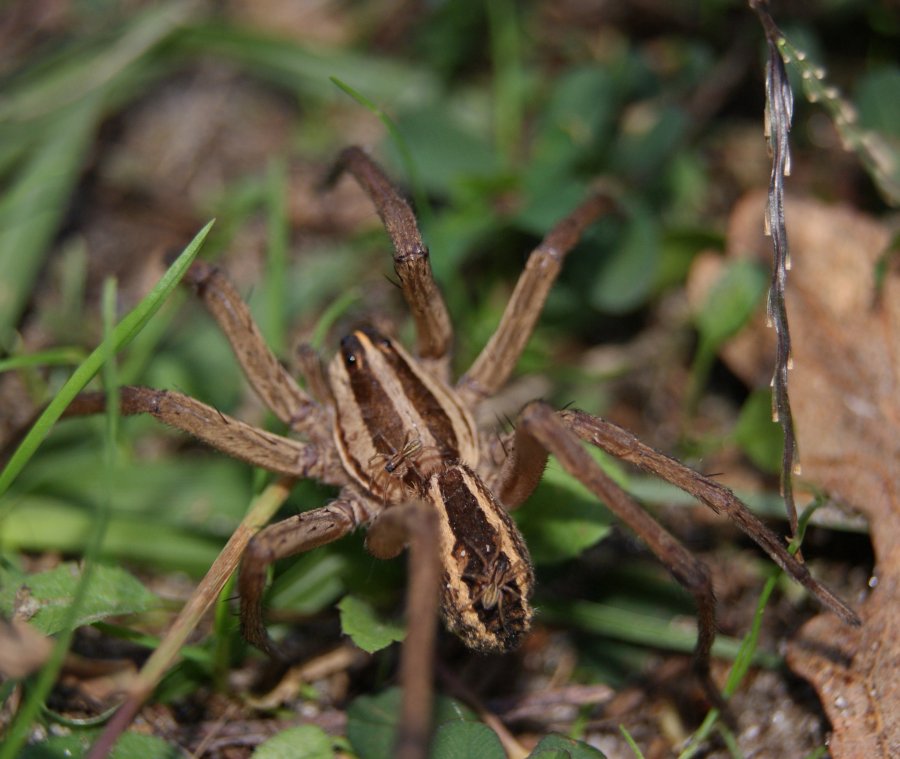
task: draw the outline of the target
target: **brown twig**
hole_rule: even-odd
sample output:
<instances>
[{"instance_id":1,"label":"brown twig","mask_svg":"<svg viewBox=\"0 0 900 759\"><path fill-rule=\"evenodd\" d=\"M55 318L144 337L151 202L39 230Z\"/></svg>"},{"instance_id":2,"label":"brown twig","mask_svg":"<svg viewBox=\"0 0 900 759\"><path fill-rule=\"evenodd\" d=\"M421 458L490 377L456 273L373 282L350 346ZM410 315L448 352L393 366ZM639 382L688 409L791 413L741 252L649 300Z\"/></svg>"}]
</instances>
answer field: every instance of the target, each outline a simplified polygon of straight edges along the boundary
<instances>
[{"instance_id":1,"label":"brown twig","mask_svg":"<svg viewBox=\"0 0 900 759\"><path fill-rule=\"evenodd\" d=\"M788 390L788 372L791 366L791 341L785 302L786 283L790 260L784 213L784 179L790 172L789 136L793 109L793 95L778 45L782 35L769 13L766 0L750 0L750 6L756 13L765 31L768 54L766 69L766 105L765 132L772 158L768 202L766 212L766 232L772 237L774 261L767 308L769 321L776 331L776 361L772 380L773 396L773 417L782 427L784 445L782 460L781 488L793 537L797 535L798 519L793 492L792 477L799 465L799 456Z\"/></svg>"}]
</instances>

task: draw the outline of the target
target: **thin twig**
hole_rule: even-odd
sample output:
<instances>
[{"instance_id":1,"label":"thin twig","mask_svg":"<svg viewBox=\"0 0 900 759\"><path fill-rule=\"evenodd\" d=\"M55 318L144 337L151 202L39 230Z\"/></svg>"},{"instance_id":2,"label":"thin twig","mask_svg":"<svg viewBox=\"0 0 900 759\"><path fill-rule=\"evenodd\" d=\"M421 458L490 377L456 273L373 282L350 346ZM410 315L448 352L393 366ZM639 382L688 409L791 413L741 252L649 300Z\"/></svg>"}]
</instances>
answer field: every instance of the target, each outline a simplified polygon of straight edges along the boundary
<instances>
[{"instance_id":1,"label":"thin twig","mask_svg":"<svg viewBox=\"0 0 900 759\"><path fill-rule=\"evenodd\" d=\"M248 512L182 610L163 640L147 661L130 687L125 700L92 747L85 759L104 759L131 722L145 701L177 658L181 648L202 617L215 601L231 574L237 566L249 540L275 513L290 493L294 480L290 478L280 478L255 499Z\"/></svg>"},{"instance_id":2,"label":"thin twig","mask_svg":"<svg viewBox=\"0 0 900 759\"><path fill-rule=\"evenodd\" d=\"M778 45L782 35L769 13L766 0L750 0L750 6L757 14L765 31L768 53L766 68L766 103L765 132L772 158L772 165L766 213L766 233L772 237L774 261L767 307L768 321L776 330L776 361L772 380L773 396L773 417L782 427L784 444L782 461L781 488L793 537L797 535L798 518L793 492L792 477L795 472L799 473L799 456L788 390L788 372L792 364L790 335L785 300L786 283L790 260L784 213L784 179L790 172L789 136L793 109L793 95Z\"/></svg>"}]
</instances>

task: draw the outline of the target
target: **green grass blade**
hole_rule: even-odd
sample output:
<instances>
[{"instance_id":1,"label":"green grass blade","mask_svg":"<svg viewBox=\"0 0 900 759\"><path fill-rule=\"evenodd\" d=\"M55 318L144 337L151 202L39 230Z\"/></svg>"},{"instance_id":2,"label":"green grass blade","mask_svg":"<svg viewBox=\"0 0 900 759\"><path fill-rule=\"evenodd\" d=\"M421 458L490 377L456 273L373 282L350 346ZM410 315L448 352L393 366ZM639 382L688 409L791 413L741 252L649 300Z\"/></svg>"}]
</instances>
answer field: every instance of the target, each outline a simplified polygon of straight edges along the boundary
<instances>
[{"instance_id":1,"label":"green grass blade","mask_svg":"<svg viewBox=\"0 0 900 759\"><path fill-rule=\"evenodd\" d=\"M491 55L494 73L492 90L495 147L499 155L503 156L507 168L513 164L523 131L523 74L521 64L521 46L518 20L515 5L509 0L496 0L487 4L491 46Z\"/></svg>"},{"instance_id":2,"label":"green grass blade","mask_svg":"<svg viewBox=\"0 0 900 759\"><path fill-rule=\"evenodd\" d=\"M83 158L101 112L99 98L92 98L76 104L62 112L40 147L23 167L0 202L0 347L9 346L14 328L29 298L49 244L67 208L67 199L77 178Z\"/></svg>"},{"instance_id":3,"label":"green grass blade","mask_svg":"<svg viewBox=\"0 0 900 759\"><path fill-rule=\"evenodd\" d=\"M104 282L102 305L104 328L104 339L97 351L107 389L107 420L105 436L106 462L105 468L106 496L94 515L82 573L65 614L63 623L50 656L37 677L35 686L29 689L27 697L15 716L0 750L0 759L13 759L26 741L32 726L56 681L70 646L82 608L90 600L89 589L97 567L96 560L109 523L113 493L113 471L116 464L116 439L119 416L118 395L116 386L115 345L113 338L115 327L116 283L111 277Z\"/></svg>"},{"instance_id":4,"label":"green grass blade","mask_svg":"<svg viewBox=\"0 0 900 759\"><path fill-rule=\"evenodd\" d=\"M282 37L219 23L208 22L187 28L173 38L173 48L182 54L221 57L243 70L286 89L307 100L334 100L334 89L328 77L335 76L345 81L351 79L363 90L378 101L417 103L430 100L439 86L433 73L422 67L374 55L349 52L345 48L300 44Z\"/></svg>"},{"instance_id":5,"label":"green grass blade","mask_svg":"<svg viewBox=\"0 0 900 759\"><path fill-rule=\"evenodd\" d=\"M412 188L417 210L421 219L421 225L427 227L431 214L425 191L418 172L414 158L407 143L396 124L383 110L367 97L333 75L330 80L339 88L360 104L372 112L385 126L400 155Z\"/></svg>"},{"instance_id":6,"label":"green grass blade","mask_svg":"<svg viewBox=\"0 0 900 759\"><path fill-rule=\"evenodd\" d=\"M188 3L172 2L164 5L155 5L145 13L137 14L120 32L112 43L107 39L100 39L76 49L67 49L20 79L14 86L6 89L0 102L0 121L15 124L44 119L49 116L55 119L59 110L108 93L123 72L138 61L185 23L193 12Z\"/></svg>"},{"instance_id":7,"label":"green grass blade","mask_svg":"<svg viewBox=\"0 0 900 759\"><path fill-rule=\"evenodd\" d=\"M289 192L287 168L283 160L273 159L269 164L267 174L266 187L267 243L267 269L265 277L266 307L265 336L268 343L276 355L283 356L287 343L287 319L288 309L286 304L287 276L287 265L290 229L286 200Z\"/></svg>"},{"instance_id":8,"label":"green grass blade","mask_svg":"<svg viewBox=\"0 0 900 759\"><path fill-rule=\"evenodd\" d=\"M0 361L0 374L10 371L44 366L67 365L76 365L85 359L85 351L76 346L52 348L32 354L18 355Z\"/></svg>"},{"instance_id":9,"label":"green grass blade","mask_svg":"<svg viewBox=\"0 0 900 759\"><path fill-rule=\"evenodd\" d=\"M117 352L130 342L156 312L178 283L197 254L213 223L211 221L200 231L167 271L154 288L113 330L110 336L79 365L54 399L49 404L17 449L0 476L0 496L5 492L49 433L52 427L75 397L99 371L107 355Z\"/></svg>"},{"instance_id":10,"label":"green grass blade","mask_svg":"<svg viewBox=\"0 0 900 759\"><path fill-rule=\"evenodd\" d=\"M782 569L774 568L760 595L750 630L741 642L723 691L723 697L727 699L734 695L759 653L757 649L764 613L769 599L783 573ZM719 709L713 708L709 712L701 725L694 734L684 751L679 755L679 759L689 759L697 753L718 723ZM813 502L802 513L798 521L798 531L787 550L793 555L799 550L810 519L821 502Z\"/></svg>"},{"instance_id":11,"label":"green grass blade","mask_svg":"<svg viewBox=\"0 0 900 759\"><path fill-rule=\"evenodd\" d=\"M562 624L575 625L585 630L627 642L673 651L692 652L696 644L696 630L686 629L666 619L609 605L586 601L565 602L546 601L541 604L541 618ZM735 660L741 653L741 641L721 635L716 638L713 648L713 657ZM780 666L782 658L772 653L753 650L751 661L758 666L773 668Z\"/></svg>"}]
</instances>

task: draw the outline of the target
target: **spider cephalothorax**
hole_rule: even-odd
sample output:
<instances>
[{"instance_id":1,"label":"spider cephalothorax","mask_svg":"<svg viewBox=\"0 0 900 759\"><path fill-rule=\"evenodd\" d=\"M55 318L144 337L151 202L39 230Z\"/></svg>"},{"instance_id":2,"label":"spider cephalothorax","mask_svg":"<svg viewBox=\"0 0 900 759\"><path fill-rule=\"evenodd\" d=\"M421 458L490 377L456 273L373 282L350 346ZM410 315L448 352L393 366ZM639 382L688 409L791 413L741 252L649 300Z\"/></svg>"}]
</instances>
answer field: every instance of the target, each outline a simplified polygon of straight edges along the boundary
<instances>
[{"instance_id":1,"label":"spider cephalothorax","mask_svg":"<svg viewBox=\"0 0 900 759\"><path fill-rule=\"evenodd\" d=\"M305 390L291 377L264 343L248 309L228 280L209 265L196 262L186 277L228 337L241 366L259 396L299 439L284 437L249 426L181 393L132 387L121 388L122 412L151 414L233 456L291 478L314 478L340 488L335 500L265 528L249 544L240 570L241 628L246 638L264 650L276 652L263 623L262 602L269 563L334 541L359 526L367 526L366 546L376 557L389 558L410 547L408 634L401 661L401 679L405 689L397 757L420 759L426 752L431 705L431 663L438 605L449 628L474 649L503 652L515 646L529 630L534 575L525 545L509 514L534 492L550 454L637 534L693 595L698 607L697 673L713 701L719 699L709 674L709 656L715 633L715 604L711 577L703 565L604 473L583 446L591 444L677 486L720 513L730 516L782 567L848 623L860 623L853 610L816 581L775 536L728 489L647 446L626 431L598 417L574 410L556 411L538 400L525 406L497 456L491 432L479 431L473 420L479 405L503 386L513 372L564 259L586 227L612 207L604 195L592 195L553 228L531 254L497 328L471 367L454 384L449 373L452 328L412 211L378 167L361 149L351 148L343 152L333 176L349 170L373 200L395 246L394 267L417 327L415 359L394 341L367 327L344 337L326 373L309 345L299 351ZM104 406L98 396L80 396L69 414L95 412Z\"/></svg>"}]
</instances>

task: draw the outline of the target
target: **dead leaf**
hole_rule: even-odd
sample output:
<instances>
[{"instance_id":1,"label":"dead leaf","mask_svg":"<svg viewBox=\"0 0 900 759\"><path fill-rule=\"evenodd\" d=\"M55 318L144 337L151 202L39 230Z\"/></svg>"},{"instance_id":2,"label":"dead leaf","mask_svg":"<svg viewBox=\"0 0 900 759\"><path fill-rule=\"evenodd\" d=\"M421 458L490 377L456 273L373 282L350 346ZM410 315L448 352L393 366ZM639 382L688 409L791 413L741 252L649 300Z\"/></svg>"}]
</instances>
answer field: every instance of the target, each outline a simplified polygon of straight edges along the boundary
<instances>
[{"instance_id":1,"label":"dead leaf","mask_svg":"<svg viewBox=\"0 0 900 759\"><path fill-rule=\"evenodd\" d=\"M812 200L789 198L786 204L787 231L793 264L789 273L787 308L793 344L794 369L788 377L802 467L802 478L862 512L869 521L876 558L875 587L859 611L865 623L861 629L850 628L828 613L810 620L788 649L788 664L815 686L835 731L829 747L834 757L900 757L900 580L900 272L889 272L880 293L876 290L876 264L891 241L888 228L848 207L828 206ZM722 350L723 359L748 383L757 385L771 377L774 348L774 332L762 325L746 330ZM728 256L771 260L771 240L763 236L764 192L744 198L732 214L728 237ZM699 265L692 286L695 295L711 277L716 264L707 258Z\"/></svg>"},{"instance_id":2,"label":"dead leaf","mask_svg":"<svg viewBox=\"0 0 900 759\"><path fill-rule=\"evenodd\" d=\"M45 662L49 656L53 647L53 641L39 632L25 621L16 618L10 622L0 618L0 678L21 679L37 671Z\"/></svg>"}]
</instances>

